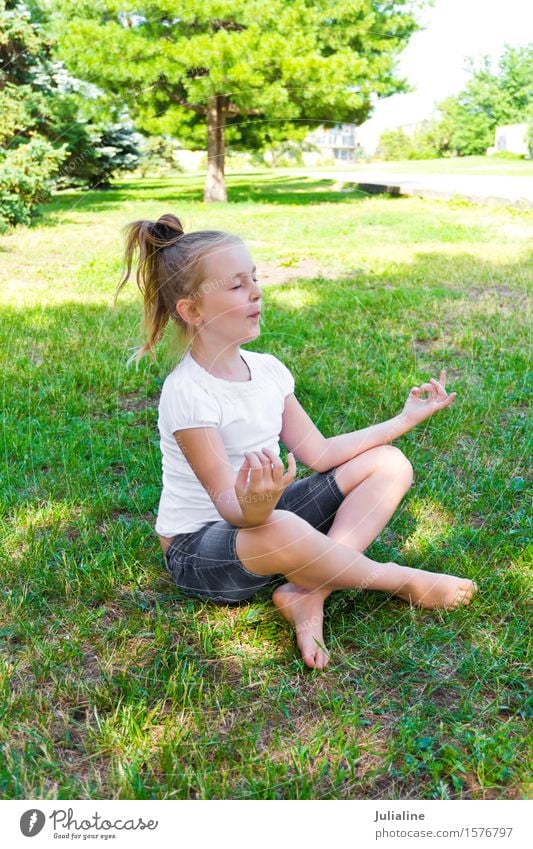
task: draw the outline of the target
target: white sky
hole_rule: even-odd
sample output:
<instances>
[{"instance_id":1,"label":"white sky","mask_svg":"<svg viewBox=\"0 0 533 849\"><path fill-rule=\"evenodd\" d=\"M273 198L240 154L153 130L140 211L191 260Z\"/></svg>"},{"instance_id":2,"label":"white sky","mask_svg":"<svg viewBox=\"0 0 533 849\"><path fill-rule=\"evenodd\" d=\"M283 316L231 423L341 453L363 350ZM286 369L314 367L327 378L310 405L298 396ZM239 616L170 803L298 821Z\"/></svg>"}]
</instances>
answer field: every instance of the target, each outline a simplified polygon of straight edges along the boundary
<instances>
[{"instance_id":1,"label":"white sky","mask_svg":"<svg viewBox=\"0 0 533 849\"><path fill-rule=\"evenodd\" d=\"M471 56L477 59L486 54L498 61L506 43L516 46L524 46L533 40L533 3L529 0L436 0L434 7L419 14L419 19L427 25L425 29L414 34L398 62L398 76L406 77L411 85L417 89L414 93L395 95L376 103L372 119L363 126L369 130L381 131L381 129L419 121L431 116L434 103L460 91L470 76L465 70L465 58Z\"/></svg>"}]
</instances>

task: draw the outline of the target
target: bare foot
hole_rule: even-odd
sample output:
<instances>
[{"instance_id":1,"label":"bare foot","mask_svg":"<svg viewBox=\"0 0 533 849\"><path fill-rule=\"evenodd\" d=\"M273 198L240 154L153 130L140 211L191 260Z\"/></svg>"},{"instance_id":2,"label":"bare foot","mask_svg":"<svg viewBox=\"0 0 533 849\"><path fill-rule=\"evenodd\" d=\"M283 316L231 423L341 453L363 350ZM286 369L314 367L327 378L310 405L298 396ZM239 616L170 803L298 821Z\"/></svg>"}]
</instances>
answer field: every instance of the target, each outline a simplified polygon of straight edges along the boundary
<instances>
[{"instance_id":1,"label":"bare foot","mask_svg":"<svg viewBox=\"0 0 533 849\"><path fill-rule=\"evenodd\" d=\"M469 603L478 588L476 583L468 579L459 578L451 575L435 573L419 569L404 567L408 569L409 575L405 585L399 590L394 593L407 602L430 609L443 609L452 610Z\"/></svg>"},{"instance_id":2,"label":"bare foot","mask_svg":"<svg viewBox=\"0 0 533 849\"><path fill-rule=\"evenodd\" d=\"M279 612L290 622L294 625L297 637L297 643L304 662L311 668L323 669L329 661L329 653L324 645L322 628L323 624L323 606L324 596L318 591L306 589L289 582L278 587L273 592L272 599Z\"/></svg>"}]
</instances>

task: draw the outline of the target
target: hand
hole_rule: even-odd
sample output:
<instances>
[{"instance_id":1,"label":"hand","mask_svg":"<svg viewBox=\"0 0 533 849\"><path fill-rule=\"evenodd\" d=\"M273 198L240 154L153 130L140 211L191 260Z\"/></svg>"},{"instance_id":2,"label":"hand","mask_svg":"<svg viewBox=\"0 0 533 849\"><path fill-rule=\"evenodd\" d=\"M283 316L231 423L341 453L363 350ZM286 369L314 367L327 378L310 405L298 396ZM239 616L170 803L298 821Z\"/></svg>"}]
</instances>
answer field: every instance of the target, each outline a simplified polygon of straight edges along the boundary
<instances>
[{"instance_id":1,"label":"hand","mask_svg":"<svg viewBox=\"0 0 533 849\"><path fill-rule=\"evenodd\" d=\"M448 396L445 389L446 377L446 371L442 370L440 376L440 382L432 378L429 383L425 383L419 387L413 387L405 404L401 416L413 427L431 416L436 412L450 405L455 399L457 393L453 392ZM421 393L429 392L431 394L426 398L422 398Z\"/></svg>"},{"instance_id":2,"label":"hand","mask_svg":"<svg viewBox=\"0 0 533 849\"><path fill-rule=\"evenodd\" d=\"M244 520L247 525L260 524L270 516L281 496L284 489L294 480L296 472L296 462L292 453L288 453L288 470L285 474L283 463L276 453L264 447L261 451L253 452L245 452L245 459L237 475L235 486L235 493L240 504Z\"/></svg>"}]
</instances>

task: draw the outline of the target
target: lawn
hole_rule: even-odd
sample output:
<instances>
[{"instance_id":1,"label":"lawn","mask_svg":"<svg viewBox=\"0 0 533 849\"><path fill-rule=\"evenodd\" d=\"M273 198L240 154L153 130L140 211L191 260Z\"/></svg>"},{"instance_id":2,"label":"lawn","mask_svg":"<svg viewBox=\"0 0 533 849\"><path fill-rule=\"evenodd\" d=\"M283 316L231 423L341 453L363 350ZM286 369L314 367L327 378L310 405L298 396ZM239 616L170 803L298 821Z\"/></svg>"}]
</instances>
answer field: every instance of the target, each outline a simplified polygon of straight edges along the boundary
<instances>
[{"instance_id":1,"label":"lawn","mask_svg":"<svg viewBox=\"0 0 533 849\"><path fill-rule=\"evenodd\" d=\"M470 176L488 176L521 177L525 179L533 177L533 159L506 158L498 156L480 156L452 157L435 159L419 160L384 161L375 160L367 164L364 160L357 162L338 161L333 167L343 171L358 171L382 173L431 175L436 174ZM331 171L332 166L320 166L316 170Z\"/></svg>"},{"instance_id":2,"label":"lawn","mask_svg":"<svg viewBox=\"0 0 533 849\"><path fill-rule=\"evenodd\" d=\"M43 208L38 223L0 237L3 374L3 406L1 662L0 791L1 798L116 799L398 799L527 798L527 564L532 559L527 504L529 319L531 212L425 199L374 197L332 191L332 180L296 178L283 172L228 175L229 204L202 204L202 179L194 176L117 181L114 191L64 192ZM156 364L145 358L138 371L125 365L132 348L140 342L141 298L132 280L113 310L112 301L121 270L122 226L139 217L154 218L169 210L183 217L185 229L222 228L243 236L264 279L262 331L250 349L273 352L294 371L298 398L326 436L366 427L399 413L411 387L446 369L455 403L395 442L413 462L416 480L388 527L366 551L370 557L474 578L481 588L472 606L455 612L421 611L377 592L337 591L326 601L325 637L332 659L323 673L303 666L290 626L277 614L266 588L246 604L221 607L184 597L170 581L154 529L161 475L157 414L159 391L172 362L166 334Z\"/></svg>"}]
</instances>

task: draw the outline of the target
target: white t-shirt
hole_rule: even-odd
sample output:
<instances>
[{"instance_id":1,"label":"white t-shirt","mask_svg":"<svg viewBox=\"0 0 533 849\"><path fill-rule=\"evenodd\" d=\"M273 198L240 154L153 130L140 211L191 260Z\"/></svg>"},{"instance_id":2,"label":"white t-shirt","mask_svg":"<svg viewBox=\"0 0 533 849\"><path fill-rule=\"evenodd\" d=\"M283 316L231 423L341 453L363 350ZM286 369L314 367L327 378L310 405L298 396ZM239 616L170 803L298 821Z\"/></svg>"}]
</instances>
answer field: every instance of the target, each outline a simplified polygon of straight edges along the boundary
<instances>
[{"instance_id":1,"label":"white t-shirt","mask_svg":"<svg viewBox=\"0 0 533 849\"><path fill-rule=\"evenodd\" d=\"M251 375L251 381L231 381L213 376L193 359L189 350L164 381L159 402L158 425L162 458L162 490L155 529L157 533L168 536L195 531L211 521L222 519L210 497L196 476L172 434L179 429L199 427L219 428L229 460L236 475L244 460L244 452L269 448L279 456L279 435L281 431L285 397L294 391L295 383L291 371L272 354L241 350L241 355L247 364Z\"/></svg>"}]
</instances>

